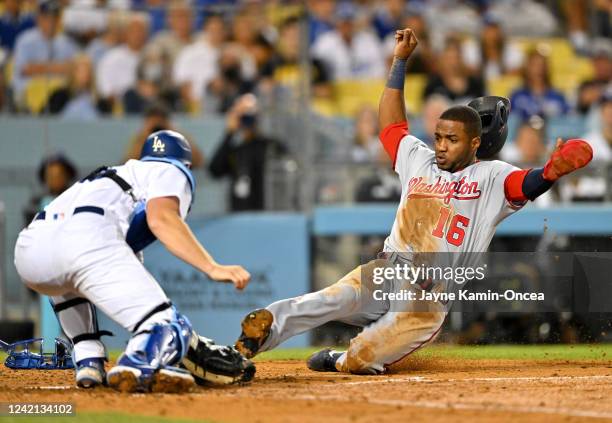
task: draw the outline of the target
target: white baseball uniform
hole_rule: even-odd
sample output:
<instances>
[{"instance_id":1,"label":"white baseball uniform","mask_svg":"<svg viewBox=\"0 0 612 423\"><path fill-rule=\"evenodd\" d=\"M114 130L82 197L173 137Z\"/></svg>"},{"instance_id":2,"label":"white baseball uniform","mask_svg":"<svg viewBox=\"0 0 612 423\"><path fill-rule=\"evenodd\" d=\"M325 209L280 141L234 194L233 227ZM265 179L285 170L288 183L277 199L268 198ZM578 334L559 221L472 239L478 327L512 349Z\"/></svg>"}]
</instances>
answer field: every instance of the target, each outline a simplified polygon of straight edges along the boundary
<instances>
[{"instance_id":1,"label":"white baseball uniform","mask_svg":"<svg viewBox=\"0 0 612 423\"><path fill-rule=\"evenodd\" d=\"M121 166L115 167L117 175L132 186L133 196L123 191L116 182L106 177L75 184L50 203L45 209L44 218L37 218L19 234L15 249L15 266L24 283L37 292L50 296L54 305L64 304L62 311L57 313L63 330L70 339L84 339L74 343L75 360L106 356L104 345L96 335L97 327L94 305L130 332L158 306L169 302L168 298L125 240L136 210L155 197L175 197L179 199L181 217L186 217L191 203L192 193L188 177L177 167L165 162L131 160ZM171 309L165 309L146 321L147 325L171 319ZM128 346L136 348L133 337ZM84 208L84 212L73 213ZM93 208L96 212L86 211Z\"/></svg>"},{"instance_id":2,"label":"white baseball uniform","mask_svg":"<svg viewBox=\"0 0 612 423\"><path fill-rule=\"evenodd\" d=\"M401 256L424 252L447 252L460 254L441 254L452 259L451 266L470 266L477 255L465 253L486 251L495 231L496 225L523 205L506 201L505 186L506 177L517 168L501 161L481 161L453 173L442 170L436 165L434 152L424 143L407 132L407 124L390 125L381 134L382 143L395 161L394 166L403 186L402 196L391 232L385 242L384 251L388 253L406 253ZM276 302L267 307L275 316L270 336L259 351L270 350L290 337L332 320L338 320L364 327L363 331L351 341L348 350L335 362L338 370L356 373L379 373L433 339L440 329L448 310L442 303L430 301L374 301L370 282L373 268L379 263L373 261L353 270L335 284L320 291ZM383 289L388 292L395 292L401 289L420 290L419 286L385 282ZM442 288L447 291L453 290L452 280Z\"/></svg>"}]
</instances>

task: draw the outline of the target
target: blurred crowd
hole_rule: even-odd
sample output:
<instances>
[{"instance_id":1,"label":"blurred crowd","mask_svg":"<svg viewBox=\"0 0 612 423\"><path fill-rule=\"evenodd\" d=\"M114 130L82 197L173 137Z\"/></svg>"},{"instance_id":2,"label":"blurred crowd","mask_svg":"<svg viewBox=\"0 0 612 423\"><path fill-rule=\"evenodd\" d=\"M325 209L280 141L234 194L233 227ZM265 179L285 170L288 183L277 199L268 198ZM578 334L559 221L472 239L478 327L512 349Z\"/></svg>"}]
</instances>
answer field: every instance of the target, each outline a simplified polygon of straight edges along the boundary
<instances>
[{"instance_id":1,"label":"blurred crowd","mask_svg":"<svg viewBox=\"0 0 612 423\"><path fill-rule=\"evenodd\" d=\"M7 0L0 0L0 115L44 115L73 121L138 116L143 124L128 142L124 159L137 158L146 137L155 130L175 128L171 115L223 116L226 128L213 153L206 159L194 143L193 168L206 169L212 178L229 178L228 207L231 211L266 209L265 167L270 159L300 160L300 151L290 151L302 138L267 134L262 125L263 105L282 104L275 109L284 112L283 101L307 95L316 111L340 118L333 121L347 130L350 149L341 164L330 162L331 171L344 166L371 171L361 177L328 178L319 166L319 156L301 166L316 174L316 202L398 202L403 190L380 143L376 103L392 60L395 29L410 27L416 32L420 45L408 62L406 92L412 131L431 146L438 117L448 107L486 94L507 95L512 103L513 131L499 158L525 168L544 165L554 144L551 125L576 118L583 122L583 132L571 134L587 139L594 147L596 164L610 167L612 157L612 0ZM37 172L39 186L23 210L24 224L78 178L79 166L64 155L46 155ZM611 172L598 171L566 179L537 200L535 205L545 207L560 201L599 201L610 197ZM527 316L527 320L478 319L481 330L469 339L484 342L482 327L495 323L488 333L502 333L505 340L547 325L553 329L528 339L552 341L554 332L567 341L575 324L554 316L544 321ZM380 251L383 238L371 236L361 239L360 254L370 256ZM320 256L335 259L336 243ZM338 147L343 139L333 139Z\"/></svg>"},{"instance_id":2,"label":"blurred crowd","mask_svg":"<svg viewBox=\"0 0 612 423\"><path fill-rule=\"evenodd\" d=\"M513 115L519 123L515 141L504 150L501 158L518 164L541 165L553 140L546 138L548 121L579 115L588 121L586 138L594 144L596 162L610 162L612 151L612 2L608 0L305 0L0 0L0 111L7 114L49 114L68 119L93 119L106 116L142 116L151 121L151 114L185 113L195 115L224 115L229 123L242 97L253 94L260 101L298 92L302 78L309 78L312 101L338 100L341 82L354 81L353 92L373 81L383 81L392 60L395 29L406 27L414 29L420 41L415 56L410 58L407 73L421 78L422 86L408 85L411 96L418 90L419 110L411 110L422 120L423 138L431 140L434 122L444 108L492 92L492 81L515 81L507 95L511 98ZM353 162L384 163L377 141L375 111L368 105L356 105L350 114L355 120ZM386 192L398 195L390 179L383 179L384 188L360 191L356 197L376 200ZM602 190L591 180L580 190L585 198L602 198ZM553 51L524 40L558 40ZM222 162L216 159L212 175L222 175ZM137 151L139 142L132 142L132 150Z\"/></svg>"},{"instance_id":3,"label":"blurred crowd","mask_svg":"<svg viewBox=\"0 0 612 423\"><path fill-rule=\"evenodd\" d=\"M408 73L427 75L423 100L437 93L456 103L486 93L486 80L512 74L522 78L522 86L512 93L513 110L524 118L560 116L573 112L584 114L595 104L610 81L612 53L610 39L612 32L610 1L462 0L309 0L305 2L292 0L5 0L0 1L0 63L3 69L0 105L5 112L48 113L84 119L107 114L119 115L142 114L150 102L163 101L172 111L187 112L225 113L237 97L245 93L270 94L277 86L290 84L298 78L301 51L306 51L311 65L312 95L321 98L333 96L333 82L344 80L368 80L384 78L392 57L394 31L401 27L413 27L421 42L410 63ZM527 37L562 37L568 40L577 55L591 59L593 72L571 99L552 85L548 53L537 49L524 51L515 40Z\"/></svg>"}]
</instances>

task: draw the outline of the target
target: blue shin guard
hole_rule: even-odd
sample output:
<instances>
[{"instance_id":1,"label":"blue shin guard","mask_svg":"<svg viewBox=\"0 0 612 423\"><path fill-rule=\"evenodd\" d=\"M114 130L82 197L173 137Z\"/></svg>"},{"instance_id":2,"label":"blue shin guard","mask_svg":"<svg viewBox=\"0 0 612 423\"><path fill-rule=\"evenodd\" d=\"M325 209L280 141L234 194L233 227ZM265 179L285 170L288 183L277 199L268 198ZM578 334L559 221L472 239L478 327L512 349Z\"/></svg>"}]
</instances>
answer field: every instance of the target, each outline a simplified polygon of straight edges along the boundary
<instances>
[{"instance_id":1,"label":"blue shin guard","mask_svg":"<svg viewBox=\"0 0 612 423\"><path fill-rule=\"evenodd\" d=\"M124 392L183 392L194 386L194 380L190 373L180 368L176 367L187 352L192 329L189 320L174 310L173 320L168 323L155 323L148 329L141 331L133 336L146 337L142 342L140 348L125 352L119 359L117 365L108 372L107 379L109 386Z\"/></svg>"}]
</instances>

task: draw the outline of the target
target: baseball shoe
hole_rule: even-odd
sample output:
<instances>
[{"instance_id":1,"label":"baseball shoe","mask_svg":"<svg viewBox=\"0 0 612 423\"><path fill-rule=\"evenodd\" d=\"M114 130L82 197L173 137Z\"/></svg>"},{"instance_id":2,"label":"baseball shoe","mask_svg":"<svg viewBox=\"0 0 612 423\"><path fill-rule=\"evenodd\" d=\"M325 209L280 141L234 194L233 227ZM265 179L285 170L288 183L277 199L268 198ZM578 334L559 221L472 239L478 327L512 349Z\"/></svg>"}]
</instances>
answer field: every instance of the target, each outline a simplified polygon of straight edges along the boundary
<instances>
[{"instance_id":1,"label":"baseball shoe","mask_svg":"<svg viewBox=\"0 0 612 423\"><path fill-rule=\"evenodd\" d=\"M139 363L124 354L119 359L117 363L108 373L107 378L107 382L109 386L121 392L155 392L174 393L185 392L192 388L195 384L194 379L188 371L174 367L167 366L160 368L155 368L143 363Z\"/></svg>"},{"instance_id":2,"label":"baseball shoe","mask_svg":"<svg viewBox=\"0 0 612 423\"><path fill-rule=\"evenodd\" d=\"M258 309L251 312L243 318L241 325L242 332L235 344L235 348L248 359L254 357L268 337L270 332L273 321L273 316L271 312L266 309Z\"/></svg>"},{"instance_id":3,"label":"baseball shoe","mask_svg":"<svg viewBox=\"0 0 612 423\"><path fill-rule=\"evenodd\" d=\"M308 360L307 363L308 368L314 371L325 372L337 372L335 364L338 359L342 354L341 352L335 351L329 348L326 348L311 355Z\"/></svg>"},{"instance_id":4,"label":"baseball shoe","mask_svg":"<svg viewBox=\"0 0 612 423\"><path fill-rule=\"evenodd\" d=\"M88 358L79 361L76 365L76 383L79 388L92 388L105 384L106 374L104 367L104 358Z\"/></svg>"}]
</instances>

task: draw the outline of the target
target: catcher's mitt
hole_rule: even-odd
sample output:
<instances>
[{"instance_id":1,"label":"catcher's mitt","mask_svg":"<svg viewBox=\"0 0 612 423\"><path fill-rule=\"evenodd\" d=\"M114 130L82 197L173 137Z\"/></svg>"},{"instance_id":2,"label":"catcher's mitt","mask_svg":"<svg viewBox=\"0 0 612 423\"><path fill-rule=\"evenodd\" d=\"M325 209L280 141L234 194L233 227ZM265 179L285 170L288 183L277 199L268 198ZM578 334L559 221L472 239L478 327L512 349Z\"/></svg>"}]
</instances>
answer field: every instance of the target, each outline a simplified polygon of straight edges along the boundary
<instances>
[{"instance_id":1,"label":"catcher's mitt","mask_svg":"<svg viewBox=\"0 0 612 423\"><path fill-rule=\"evenodd\" d=\"M234 347L221 345L216 345L213 340L199 335L192 330L188 351L180 364L193 375L197 383L201 385L206 384L219 384L223 385L239 382L247 382L253 379L256 370L254 364L237 351Z\"/></svg>"}]
</instances>

